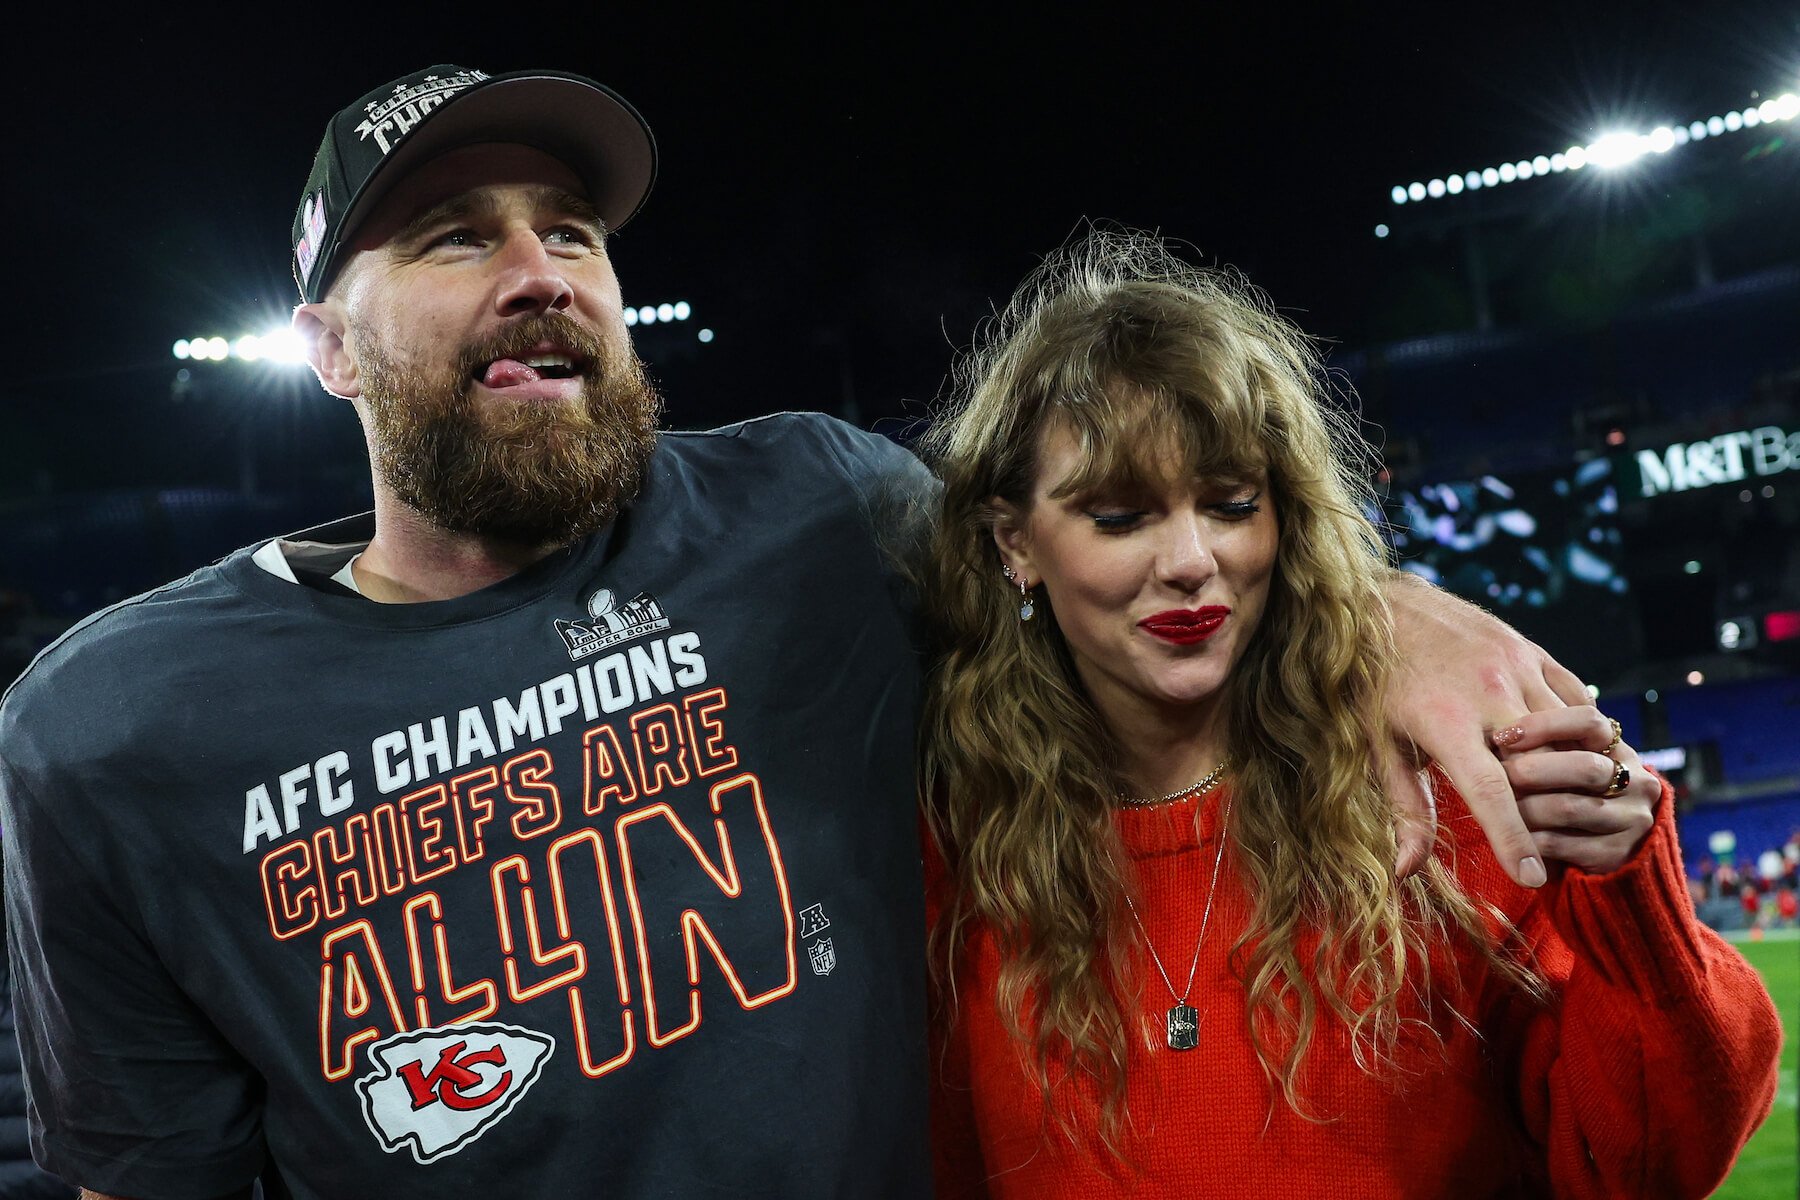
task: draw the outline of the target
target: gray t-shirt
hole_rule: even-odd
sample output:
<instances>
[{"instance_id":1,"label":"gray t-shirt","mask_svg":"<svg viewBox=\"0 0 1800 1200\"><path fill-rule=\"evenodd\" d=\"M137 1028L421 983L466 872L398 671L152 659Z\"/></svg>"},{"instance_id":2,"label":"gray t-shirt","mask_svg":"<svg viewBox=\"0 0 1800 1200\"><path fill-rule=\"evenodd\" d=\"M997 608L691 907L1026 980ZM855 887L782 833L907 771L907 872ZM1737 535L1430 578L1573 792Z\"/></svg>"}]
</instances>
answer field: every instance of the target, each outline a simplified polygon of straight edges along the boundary
<instances>
[{"instance_id":1,"label":"gray t-shirt","mask_svg":"<svg viewBox=\"0 0 1800 1200\"><path fill-rule=\"evenodd\" d=\"M607 530L492 587L451 601L390 606L274 578L243 552L89 619L41 656L0 706L0 791L12 955L37 1157L72 1182L133 1197L210 1197L260 1178L270 1199L385 1196L928 1196L924 1094L923 925L912 767L919 675L909 598L880 545L888 507L929 491L924 469L898 446L824 417L783 415L703 434L664 434L638 500ZM305 535L326 543L367 540L366 518Z\"/></svg>"}]
</instances>

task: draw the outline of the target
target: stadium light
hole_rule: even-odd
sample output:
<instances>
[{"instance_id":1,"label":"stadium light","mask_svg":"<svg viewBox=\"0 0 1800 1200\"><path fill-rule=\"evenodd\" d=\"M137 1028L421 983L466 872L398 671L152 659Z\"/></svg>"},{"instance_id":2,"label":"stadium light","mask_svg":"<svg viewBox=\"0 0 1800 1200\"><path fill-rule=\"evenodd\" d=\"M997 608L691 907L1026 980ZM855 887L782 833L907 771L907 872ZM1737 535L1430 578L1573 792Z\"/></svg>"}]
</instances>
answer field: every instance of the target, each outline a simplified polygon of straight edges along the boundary
<instances>
[{"instance_id":1,"label":"stadium light","mask_svg":"<svg viewBox=\"0 0 1800 1200\"><path fill-rule=\"evenodd\" d=\"M267 362L282 366L304 365L307 361L305 341L289 327L281 326L260 334L245 333L230 341L218 335L177 340L172 347L172 354L177 360L203 362L223 362L229 360L245 362Z\"/></svg>"},{"instance_id":2,"label":"stadium light","mask_svg":"<svg viewBox=\"0 0 1800 1200\"><path fill-rule=\"evenodd\" d=\"M691 317L693 310L689 302L684 300L672 303L666 302L654 305L646 305L639 307L626 307L623 312L624 323L628 326L647 325L685 321Z\"/></svg>"},{"instance_id":3,"label":"stadium light","mask_svg":"<svg viewBox=\"0 0 1800 1200\"><path fill-rule=\"evenodd\" d=\"M1800 95L1789 92L1746 108L1690 122L1658 126L1646 132L1619 130L1605 132L1586 145L1577 145L1557 154L1537 156L1430 180L1392 186L1389 199L1396 205L1434 200L1472 190L1582 169L1590 164L1610 171L1626 167L1650 154L1665 154L1691 143L1768 124L1800 119Z\"/></svg>"}]
</instances>

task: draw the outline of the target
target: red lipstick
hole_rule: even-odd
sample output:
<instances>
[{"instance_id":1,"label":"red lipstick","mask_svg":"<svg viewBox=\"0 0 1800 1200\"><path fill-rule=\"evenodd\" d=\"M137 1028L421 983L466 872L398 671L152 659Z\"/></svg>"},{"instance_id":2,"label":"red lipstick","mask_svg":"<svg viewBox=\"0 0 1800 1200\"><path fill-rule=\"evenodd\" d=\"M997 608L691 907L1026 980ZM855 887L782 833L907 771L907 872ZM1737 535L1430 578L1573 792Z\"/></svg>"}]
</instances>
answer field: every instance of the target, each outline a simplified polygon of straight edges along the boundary
<instances>
[{"instance_id":1,"label":"red lipstick","mask_svg":"<svg viewBox=\"0 0 1800 1200\"><path fill-rule=\"evenodd\" d=\"M1217 631L1231 612L1230 607L1213 605L1191 610L1183 609L1169 610L1151 615L1138 622L1139 627L1155 637L1175 645L1191 645L1206 641Z\"/></svg>"}]
</instances>

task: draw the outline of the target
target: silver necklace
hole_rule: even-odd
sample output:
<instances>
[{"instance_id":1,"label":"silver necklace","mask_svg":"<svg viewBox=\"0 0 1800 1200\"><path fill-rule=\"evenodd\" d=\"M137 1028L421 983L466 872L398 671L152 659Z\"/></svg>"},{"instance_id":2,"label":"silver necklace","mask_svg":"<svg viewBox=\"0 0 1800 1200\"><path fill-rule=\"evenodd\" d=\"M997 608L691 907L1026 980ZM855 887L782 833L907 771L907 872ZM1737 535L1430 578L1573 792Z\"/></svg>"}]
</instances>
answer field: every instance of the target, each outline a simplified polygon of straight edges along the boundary
<instances>
[{"instance_id":1,"label":"silver necklace","mask_svg":"<svg viewBox=\"0 0 1800 1200\"><path fill-rule=\"evenodd\" d=\"M1193 795L1204 795L1214 788L1230 765L1228 757L1201 779L1178 790L1159 797L1129 797L1122 794L1115 796L1116 803L1130 807L1153 807L1172 802Z\"/></svg>"},{"instance_id":2,"label":"silver necklace","mask_svg":"<svg viewBox=\"0 0 1800 1200\"><path fill-rule=\"evenodd\" d=\"M1170 1050L1182 1051L1197 1048L1199 1032L1199 1013L1187 1003L1192 992L1199 956L1210 920L1227 832L1231 801L1228 796L1217 834L1219 843L1201 927L1184 989L1178 993L1128 893L1126 897L1129 909L1155 965L1175 1003L1166 1012L1166 1031ZM1207 790L1217 783L1218 777L1224 768L1222 764L1208 779Z\"/></svg>"}]
</instances>

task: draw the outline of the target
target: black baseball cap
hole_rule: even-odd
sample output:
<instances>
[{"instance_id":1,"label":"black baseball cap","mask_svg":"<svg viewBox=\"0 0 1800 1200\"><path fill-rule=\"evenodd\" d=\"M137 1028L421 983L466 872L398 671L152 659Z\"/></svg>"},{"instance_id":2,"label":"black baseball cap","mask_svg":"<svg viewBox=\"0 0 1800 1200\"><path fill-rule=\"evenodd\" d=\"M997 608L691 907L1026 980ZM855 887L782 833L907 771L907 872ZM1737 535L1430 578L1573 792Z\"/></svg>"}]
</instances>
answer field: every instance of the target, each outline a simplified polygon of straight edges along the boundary
<instances>
[{"instance_id":1,"label":"black baseball cap","mask_svg":"<svg viewBox=\"0 0 1800 1200\"><path fill-rule=\"evenodd\" d=\"M342 264L341 251L360 223L392 187L410 171L448 151L466 145L489 142L521 144L541 150L567 165L583 182L589 199L608 231L619 229L640 210L656 176L657 154L651 131L639 113L622 97L591 79L568 73L532 70L493 75L453 65L437 65L380 86L337 114L329 123L318 151L293 225L294 275L306 303L319 300Z\"/></svg>"}]
</instances>

